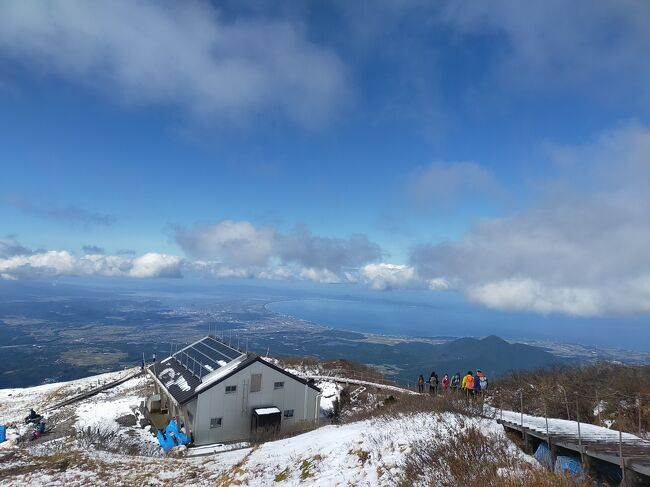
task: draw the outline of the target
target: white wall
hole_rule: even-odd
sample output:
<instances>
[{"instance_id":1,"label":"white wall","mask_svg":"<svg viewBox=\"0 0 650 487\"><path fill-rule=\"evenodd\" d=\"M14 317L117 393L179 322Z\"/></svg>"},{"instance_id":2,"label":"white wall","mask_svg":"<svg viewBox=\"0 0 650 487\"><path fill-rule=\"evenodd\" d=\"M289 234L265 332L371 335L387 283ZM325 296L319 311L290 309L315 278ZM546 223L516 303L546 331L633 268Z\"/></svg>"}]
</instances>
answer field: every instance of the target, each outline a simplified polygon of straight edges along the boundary
<instances>
[{"instance_id":1,"label":"white wall","mask_svg":"<svg viewBox=\"0 0 650 487\"><path fill-rule=\"evenodd\" d=\"M196 445L249 439L252 413L254 408L275 406L283 412L290 409L294 410L293 418L282 417L282 428L306 420L317 420L319 413L319 395L317 391L260 362L255 362L219 384L199 394L193 428ZM262 386L260 392L249 392L251 375L262 373ZM222 417L222 427L210 429L210 418ZM237 385L237 393L225 394L225 388L232 385ZM274 382L284 382L284 389L274 389Z\"/></svg>"}]
</instances>

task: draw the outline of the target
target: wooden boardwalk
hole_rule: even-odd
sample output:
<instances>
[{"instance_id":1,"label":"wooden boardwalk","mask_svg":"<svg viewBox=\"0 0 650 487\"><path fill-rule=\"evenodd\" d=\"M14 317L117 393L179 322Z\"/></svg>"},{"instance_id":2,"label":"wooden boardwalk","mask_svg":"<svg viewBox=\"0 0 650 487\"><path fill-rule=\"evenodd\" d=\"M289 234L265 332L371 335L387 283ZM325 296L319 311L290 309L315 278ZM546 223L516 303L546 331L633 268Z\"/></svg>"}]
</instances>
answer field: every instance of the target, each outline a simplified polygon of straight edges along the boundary
<instances>
[{"instance_id":1,"label":"wooden boardwalk","mask_svg":"<svg viewBox=\"0 0 650 487\"><path fill-rule=\"evenodd\" d=\"M532 453L538 443L548 443L553 455L557 454L558 449L562 449L582 458L582 462L587 470L595 466L597 462L605 462L624 469L625 486L650 486L650 442L631 434L623 433L619 435L618 431L585 423L580 423L580 434L577 421L560 420L549 418L547 427L546 419L527 415L523 415L523 425L520 412L504 411L502 417L496 420L508 430L516 431L522 434L528 453Z\"/></svg>"}]
</instances>

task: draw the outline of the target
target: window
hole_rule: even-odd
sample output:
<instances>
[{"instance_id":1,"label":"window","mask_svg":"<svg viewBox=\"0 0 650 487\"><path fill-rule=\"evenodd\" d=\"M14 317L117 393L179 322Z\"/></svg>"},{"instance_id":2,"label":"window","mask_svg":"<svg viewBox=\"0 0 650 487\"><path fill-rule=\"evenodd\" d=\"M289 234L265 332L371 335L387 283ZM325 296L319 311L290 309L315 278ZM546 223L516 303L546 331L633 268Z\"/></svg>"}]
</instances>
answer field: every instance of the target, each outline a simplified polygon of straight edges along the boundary
<instances>
[{"instance_id":1,"label":"window","mask_svg":"<svg viewBox=\"0 0 650 487\"><path fill-rule=\"evenodd\" d=\"M250 388L250 392L257 392L261 391L262 374L252 374L251 377Z\"/></svg>"},{"instance_id":2,"label":"window","mask_svg":"<svg viewBox=\"0 0 650 487\"><path fill-rule=\"evenodd\" d=\"M237 389L237 386L235 385L225 386L225 393L227 394L236 393Z\"/></svg>"},{"instance_id":3,"label":"window","mask_svg":"<svg viewBox=\"0 0 650 487\"><path fill-rule=\"evenodd\" d=\"M274 389L283 389L284 387L284 382L282 381L278 382L274 382Z\"/></svg>"},{"instance_id":4,"label":"window","mask_svg":"<svg viewBox=\"0 0 650 487\"><path fill-rule=\"evenodd\" d=\"M283 414L285 418L292 418L294 415L294 409L287 409L289 410L284 410L284 414Z\"/></svg>"},{"instance_id":5,"label":"window","mask_svg":"<svg viewBox=\"0 0 650 487\"><path fill-rule=\"evenodd\" d=\"M218 418L211 418L210 421L210 429L213 429L218 428L222 426L222 418L220 417Z\"/></svg>"}]
</instances>

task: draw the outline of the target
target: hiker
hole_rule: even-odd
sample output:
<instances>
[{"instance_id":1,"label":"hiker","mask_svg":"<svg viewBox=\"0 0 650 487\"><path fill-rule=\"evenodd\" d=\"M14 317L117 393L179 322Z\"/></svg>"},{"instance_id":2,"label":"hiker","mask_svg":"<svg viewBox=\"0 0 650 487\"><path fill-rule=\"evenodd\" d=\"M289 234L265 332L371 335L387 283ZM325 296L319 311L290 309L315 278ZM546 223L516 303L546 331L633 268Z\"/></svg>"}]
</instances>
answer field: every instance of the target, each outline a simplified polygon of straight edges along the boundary
<instances>
[{"instance_id":1,"label":"hiker","mask_svg":"<svg viewBox=\"0 0 650 487\"><path fill-rule=\"evenodd\" d=\"M486 375L479 369L477 371L477 375L479 379L480 390L483 391L487 390L488 384L488 379Z\"/></svg>"},{"instance_id":2,"label":"hiker","mask_svg":"<svg viewBox=\"0 0 650 487\"><path fill-rule=\"evenodd\" d=\"M445 391L449 388L450 384L450 380L448 374L445 373L443 376L441 383L443 390Z\"/></svg>"},{"instance_id":3,"label":"hiker","mask_svg":"<svg viewBox=\"0 0 650 487\"><path fill-rule=\"evenodd\" d=\"M474 378L474 383L473 394L477 396L479 395L481 391L480 380L479 372L477 369L477 371L473 378Z\"/></svg>"},{"instance_id":4,"label":"hiker","mask_svg":"<svg viewBox=\"0 0 650 487\"><path fill-rule=\"evenodd\" d=\"M31 440L35 440L39 438L43 435L45 434L46 426L45 421L41 420L35 427L32 433Z\"/></svg>"},{"instance_id":5,"label":"hiker","mask_svg":"<svg viewBox=\"0 0 650 487\"><path fill-rule=\"evenodd\" d=\"M437 391L439 381L436 372L434 372L436 371L432 372L429 381L429 392L434 395Z\"/></svg>"},{"instance_id":6,"label":"hiker","mask_svg":"<svg viewBox=\"0 0 650 487\"><path fill-rule=\"evenodd\" d=\"M417 381L418 391L419 393L423 393L424 391L424 386L425 382L424 378L422 374L421 373Z\"/></svg>"},{"instance_id":7,"label":"hiker","mask_svg":"<svg viewBox=\"0 0 650 487\"><path fill-rule=\"evenodd\" d=\"M33 410L35 409L30 409L30 413L29 414L25 419L25 423L27 424L31 423L36 424L42 419L42 416L38 414Z\"/></svg>"},{"instance_id":8,"label":"hiker","mask_svg":"<svg viewBox=\"0 0 650 487\"><path fill-rule=\"evenodd\" d=\"M458 372L452 377L451 382L451 387L454 391L458 391L460 389L461 383L460 372Z\"/></svg>"},{"instance_id":9,"label":"hiker","mask_svg":"<svg viewBox=\"0 0 650 487\"><path fill-rule=\"evenodd\" d=\"M468 371L466 375L464 376L461 385L461 387L465 392L469 397L473 392L474 386L474 379L472 371Z\"/></svg>"}]
</instances>

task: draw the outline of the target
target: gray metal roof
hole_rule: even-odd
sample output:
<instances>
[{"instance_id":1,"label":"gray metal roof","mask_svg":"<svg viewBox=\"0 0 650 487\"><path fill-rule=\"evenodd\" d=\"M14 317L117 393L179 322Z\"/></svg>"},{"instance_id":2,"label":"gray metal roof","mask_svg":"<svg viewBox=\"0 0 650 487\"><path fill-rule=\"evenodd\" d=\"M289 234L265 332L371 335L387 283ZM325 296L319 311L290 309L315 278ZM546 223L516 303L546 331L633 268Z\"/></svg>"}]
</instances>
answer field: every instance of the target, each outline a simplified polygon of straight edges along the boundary
<instances>
[{"instance_id":1,"label":"gray metal roof","mask_svg":"<svg viewBox=\"0 0 650 487\"><path fill-rule=\"evenodd\" d=\"M159 363L151 364L149 368L158 380L179 404L186 402L196 395L196 389L201 383L204 377L237 359L246 355L211 336L207 336L179 350Z\"/></svg>"},{"instance_id":2,"label":"gray metal roof","mask_svg":"<svg viewBox=\"0 0 650 487\"><path fill-rule=\"evenodd\" d=\"M241 370L258 361L319 392L321 391L311 382L296 376L254 354L245 354L227 345L214 337L207 336L180 350L158 363L150 364L149 369L160 383L179 404L186 403L201 392L210 388L226 379Z\"/></svg>"}]
</instances>

